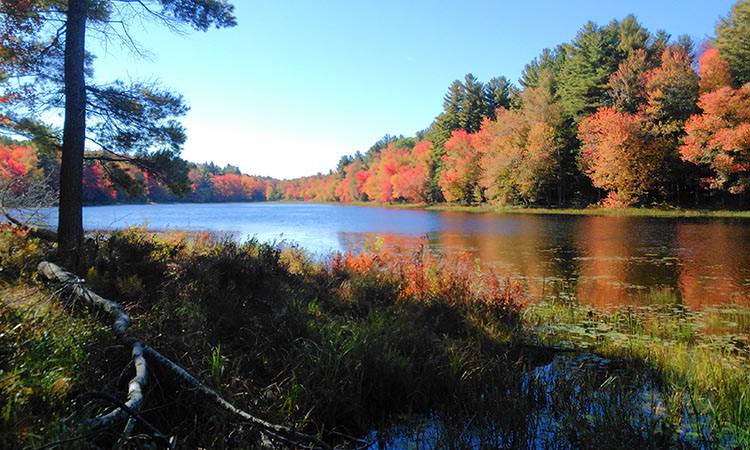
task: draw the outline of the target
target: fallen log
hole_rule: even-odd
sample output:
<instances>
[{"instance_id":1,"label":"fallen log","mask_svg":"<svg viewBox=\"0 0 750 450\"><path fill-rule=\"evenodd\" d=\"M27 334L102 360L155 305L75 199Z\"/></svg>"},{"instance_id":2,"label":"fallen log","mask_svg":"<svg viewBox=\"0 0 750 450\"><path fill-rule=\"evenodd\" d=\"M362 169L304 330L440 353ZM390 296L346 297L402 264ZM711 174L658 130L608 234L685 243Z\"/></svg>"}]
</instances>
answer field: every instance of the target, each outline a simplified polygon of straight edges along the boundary
<instances>
[{"instance_id":1,"label":"fallen log","mask_svg":"<svg viewBox=\"0 0 750 450\"><path fill-rule=\"evenodd\" d=\"M129 384L128 399L125 404L128 408L120 408L91 420L93 426L106 426L131 415L127 410L138 411L143 401L143 388L146 382L147 375L144 355L148 356L153 362L173 373L177 378L210 400L219 408L258 427L272 436L280 436L283 440L301 446L332 450L331 446L314 436L298 432L289 427L269 422L236 407L185 369L150 346L142 343L128 334L128 330L131 320L120 303L101 297L86 286L84 280L52 263L44 261L38 265L38 271L46 278L63 284L62 288L70 291L73 296L86 302L94 308L106 312L114 321L112 327L115 334L123 341L133 346L132 354L136 369L136 375ZM124 433L124 437L132 431L133 422L129 421Z\"/></svg>"}]
</instances>

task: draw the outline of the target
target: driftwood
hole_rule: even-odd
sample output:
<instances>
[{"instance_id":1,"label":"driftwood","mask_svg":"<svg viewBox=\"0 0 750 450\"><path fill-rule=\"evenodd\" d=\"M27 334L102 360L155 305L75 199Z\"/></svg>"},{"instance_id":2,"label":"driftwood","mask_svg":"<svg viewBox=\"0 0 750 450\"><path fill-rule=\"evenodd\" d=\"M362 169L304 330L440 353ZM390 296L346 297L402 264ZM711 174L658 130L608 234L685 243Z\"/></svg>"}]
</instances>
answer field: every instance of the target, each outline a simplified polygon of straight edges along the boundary
<instances>
[{"instance_id":1,"label":"driftwood","mask_svg":"<svg viewBox=\"0 0 750 450\"><path fill-rule=\"evenodd\" d=\"M91 306L108 314L114 321L112 327L118 338L132 346L132 353L137 375L129 382L128 399L124 404L126 408L121 407L90 420L91 424L98 427L108 426L127 417L129 420L121 439L126 439L134 425L133 411L137 413L143 401L143 389L146 383L147 375L146 355L153 362L171 372L180 380L210 400L219 408L237 417L258 427L269 436L298 447L332 449L329 445L314 436L298 432L289 427L268 422L236 407L185 369L153 348L141 342L128 334L128 330L131 320L119 303L103 298L85 286L84 280L52 263L46 261L39 264L38 271L48 279L63 283L63 288L68 289L75 297L83 300Z\"/></svg>"}]
</instances>

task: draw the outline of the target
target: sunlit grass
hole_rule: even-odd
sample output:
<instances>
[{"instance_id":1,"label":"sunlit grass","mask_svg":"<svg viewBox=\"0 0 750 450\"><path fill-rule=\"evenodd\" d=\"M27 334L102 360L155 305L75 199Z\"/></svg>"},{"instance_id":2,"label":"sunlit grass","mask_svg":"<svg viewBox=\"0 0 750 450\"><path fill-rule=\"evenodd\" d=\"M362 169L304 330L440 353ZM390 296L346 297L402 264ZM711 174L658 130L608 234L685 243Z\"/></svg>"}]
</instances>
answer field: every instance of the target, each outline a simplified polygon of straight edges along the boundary
<instances>
[{"instance_id":1,"label":"sunlit grass","mask_svg":"<svg viewBox=\"0 0 750 450\"><path fill-rule=\"evenodd\" d=\"M35 447L62 434L65 425L60 421L70 410L71 397L83 386L91 382L98 371L97 364L93 362L99 354L94 345L101 345L100 349L106 347L112 340L105 327L84 313L81 317L75 317L67 312L58 299L38 287L0 283L0 380L0 448L14 448L21 443L31 444Z\"/></svg>"},{"instance_id":2,"label":"sunlit grass","mask_svg":"<svg viewBox=\"0 0 750 450\"><path fill-rule=\"evenodd\" d=\"M656 292L654 301L647 307L614 307L608 310L601 310L572 303L542 302L530 305L523 314L527 337L539 344L591 351L610 358L641 361L661 376L673 411L692 411L695 416L704 418L703 422L688 424L693 432L701 432L716 439L730 435L737 439L741 449L750 444L750 337L747 325L750 309L739 305L716 307L703 311L690 311L680 307L676 301L668 301L668 295L663 292Z\"/></svg>"}]
</instances>

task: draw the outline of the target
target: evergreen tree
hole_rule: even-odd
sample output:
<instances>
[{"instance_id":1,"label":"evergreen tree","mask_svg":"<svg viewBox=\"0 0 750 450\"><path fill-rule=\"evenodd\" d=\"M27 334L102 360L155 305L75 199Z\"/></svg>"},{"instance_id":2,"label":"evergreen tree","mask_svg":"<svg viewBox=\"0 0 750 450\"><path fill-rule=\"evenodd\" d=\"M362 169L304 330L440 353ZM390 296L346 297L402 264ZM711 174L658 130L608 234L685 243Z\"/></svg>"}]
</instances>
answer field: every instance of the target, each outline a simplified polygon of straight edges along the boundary
<instances>
[{"instance_id":1,"label":"evergreen tree","mask_svg":"<svg viewBox=\"0 0 750 450\"><path fill-rule=\"evenodd\" d=\"M459 118L459 128L471 133L478 131L481 125L483 118L487 115L488 109L486 103L484 84L477 79L473 74L470 73L465 76L465 80L463 84L463 90L464 94L460 105Z\"/></svg>"},{"instance_id":2,"label":"evergreen tree","mask_svg":"<svg viewBox=\"0 0 750 450\"><path fill-rule=\"evenodd\" d=\"M513 91L513 87L509 80L503 76L491 78L484 86L484 94L485 110L484 115L494 119L497 108L502 107L507 109L511 107Z\"/></svg>"},{"instance_id":3,"label":"evergreen tree","mask_svg":"<svg viewBox=\"0 0 750 450\"><path fill-rule=\"evenodd\" d=\"M729 63L735 80L741 85L750 82L750 0L739 0L732 8L728 17L721 20L716 30L717 36L714 45L719 50L721 57Z\"/></svg>"},{"instance_id":4,"label":"evergreen tree","mask_svg":"<svg viewBox=\"0 0 750 450\"><path fill-rule=\"evenodd\" d=\"M562 65L559 77L559 93L562 106L566 115L577 121L583 117L592 113L606 104L609 76L618 68L620 51L617 31L610 27L602 28L589 21L583 28L572 43L565 45L567 56Z\"/></svg>"}]
</instances>

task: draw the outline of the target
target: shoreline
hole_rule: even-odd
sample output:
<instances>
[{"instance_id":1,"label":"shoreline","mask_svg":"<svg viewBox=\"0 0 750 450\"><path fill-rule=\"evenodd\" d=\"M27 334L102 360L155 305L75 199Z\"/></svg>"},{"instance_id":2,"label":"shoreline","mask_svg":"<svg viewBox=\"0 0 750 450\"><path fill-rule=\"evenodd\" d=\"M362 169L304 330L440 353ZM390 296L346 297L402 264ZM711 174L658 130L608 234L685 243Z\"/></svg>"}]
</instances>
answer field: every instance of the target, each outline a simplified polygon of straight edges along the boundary
<instances>
[{"instance_id":1,"label":"shoreline","mask_svg":"<svg viewBox=\"0 0 750 450\"><path fill-rule=\"evenodd\" d=\"M750 210L712 209L658 208L603 208L599 207L567 208L533 207L483 205L461 205L441 203L434 204L426 203L409 203L367 202L361 201L353 202L310 201L294 200L279 200L275 201L229 202L166 202L118 203L88 204L84 207L153 205L177 205L184 204L188 205L235 204L314 204L336 206L355 206L362 207L433 211L499 214L554 215L581 216L607 216L630 217L670 218L729 218L750 219Z\"/></svg>"},{"instance_id":2,"label":"shoreline","mask_svg":"<svg viewBox=\"0 0 750 450\"><path fill-rule=\"evenodd\" d=\"M731 218L750 219L750 210L706 209L689 209L677 208L671 209L649 208L601 208L597 207L575 208L524 207L508 206L480 205L471 206L467 205L416 203L359 202L289 201L285 200L264 203L297 204L309 203L313 204L386 208L397 209L413 209L429 211L461 212L476 213L503 214L552 215L587 216L651 217L656 218Z\"/></svg>"}]
</instances>

